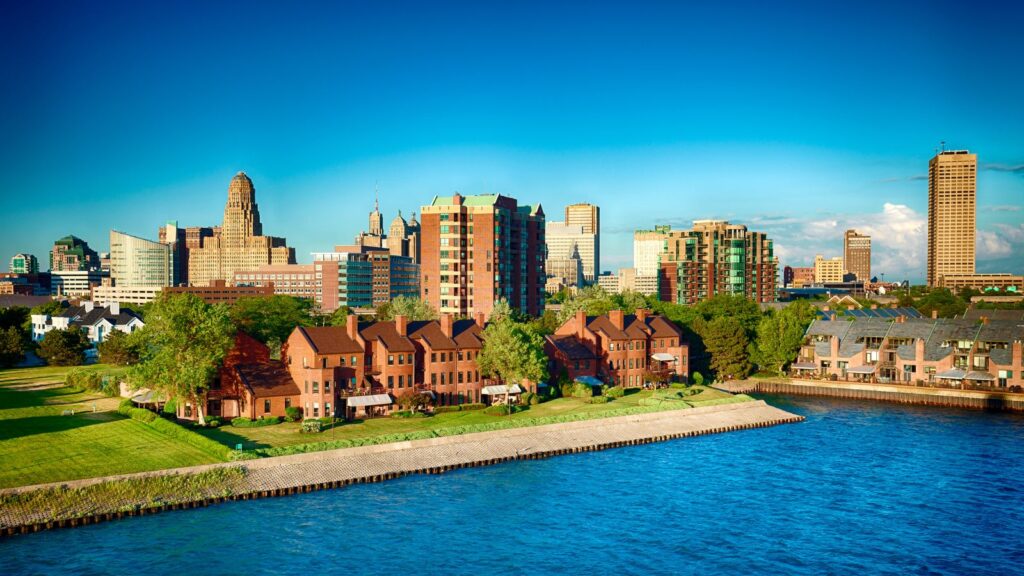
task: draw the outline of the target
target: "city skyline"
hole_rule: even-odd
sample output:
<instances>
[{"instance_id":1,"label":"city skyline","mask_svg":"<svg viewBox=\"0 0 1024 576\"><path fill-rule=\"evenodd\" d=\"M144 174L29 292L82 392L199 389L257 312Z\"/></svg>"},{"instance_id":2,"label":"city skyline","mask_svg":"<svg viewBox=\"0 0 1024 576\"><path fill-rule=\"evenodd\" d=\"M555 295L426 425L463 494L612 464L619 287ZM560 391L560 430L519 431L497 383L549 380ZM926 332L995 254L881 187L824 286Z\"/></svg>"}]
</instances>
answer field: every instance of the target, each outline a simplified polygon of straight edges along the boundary
<instances>
[{"instance_id":1,"label":"city skyline","mask_svg":"<svg viewBox=\"0 0 1024 576\"><path fill-rule=\"evenodd\" d=\"M554 6L538 22L513 9L463 6L428 15L395 15L382 8L325 8L299 32L294 17L260 5L241 12L211 7L188 21L174 8L156 18L144 7L121 7L115 22L100 8L72 7L55 15L19 5L1 40L8 53L32 52L34 66L8 61L11 90L0 96L5 107L20 112L0 121L9 137L0 147L1 258L24 252L43 258L54 239L74 234L103 252L110 229L146 238L168 220L208 227L221 221L223 181L242 169L259 188L262 221L274 234L286 237L302 263L361 232L377 186L385 219L442 196L499 193L558 213L568 204L588 202L602 207L602 270L630 266L633 230L664 224L687 228L697 219L725 219L765 231L775 242L781 265L810 266L816 253L841 254L844 229L853 228L873 237L873 270L895 279L924 282L927 226L927 162L941 142L979 154L977 270L1020 273L1024 266L1024 148L1023 79L1003 69L1007 55L1024 51L1024 41L1011 30L1017 8L963 12L887 6L839 15L832 8L810 4L786 12L752 4L742 12L704 7L648 9L619 14ZM942 32L954 28L962 42L949 46ZM576 32L572 44L559 37L567 25ZM489 47L477 55L464 49L476 44ZM643 38L629 26L643 21Z\"/></svg>"}]
</instances>

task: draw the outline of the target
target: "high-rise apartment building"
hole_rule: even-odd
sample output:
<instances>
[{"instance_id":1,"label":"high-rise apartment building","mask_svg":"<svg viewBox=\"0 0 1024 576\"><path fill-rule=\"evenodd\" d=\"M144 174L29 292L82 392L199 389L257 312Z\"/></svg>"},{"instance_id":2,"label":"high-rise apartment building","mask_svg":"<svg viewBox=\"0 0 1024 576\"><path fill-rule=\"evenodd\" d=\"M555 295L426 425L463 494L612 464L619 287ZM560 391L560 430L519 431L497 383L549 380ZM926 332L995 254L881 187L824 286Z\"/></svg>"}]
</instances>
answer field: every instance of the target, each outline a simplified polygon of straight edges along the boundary
<instances>
[{"instance_id":1,"label":"high-rise apartment building","mask_svg":"<svg viewBox=\"0 0 1024 576\"><path fill-rule=\"evenodd\" d=\"M659 275L660 264L667 251L667 239L671 229L667 226L655 226L653 230L638 230L634 232L634 267L637 277L655 277Z\"/></svg>"},{"instance_id":2,"label":"high-rise apartment building","mask_svg":"<svg viewBox=\"0 0 1024 576\"><path fill-rule=\"evenodd\" d=\"M854 275L857 280L866 282L871 280L871 236L860 234L851 228L844 233L844 253L843 258L847 272Z\"/></svg>"},{"instance_id":3,"label":"high-rise apartment building","mask_svg":"<svg viewBox=\"0 0 1024 576\"><path fill-rule=\"evenodd\" d=\"M656 228L664 237L665 250L661 257L659 271L663 281L667 273L675 275L676 279L673 301L677 303L695 303L718 294L742 295L757 302L774 302L776 297L778 262L774 255L773 242L765 233L748 231L747 227L720 220L696 220L691 230L669 230L665 227ZM672 297L671 291L660 290L662 298Z\"/></svg>"},{"instance_id":4,"label":"high-rise apartment building","mask_svg":"<svg viewBox=\"0 0 1024 576\"><path fill-rule=\"evenodd\" d=\"M576 286L596 282L596 254L598 248L598 238L595 233L584 232L584 226L551 221L545 224L545 235L547 248L546 272L549 279L564 286ZM576 275L574 259L578 259L582 267L582 274Z\"/></svg>"},{"instance_id":5,"label":"high-rise apartment building","mask_svg":"<svg viewBox=\"0 0 1024 576\"><path fill-rule=\"evenodd\" d=\"M38 274L39 270L38 261L34 255L26 253L20 253L13 256L10 262L9 271L15 274Z\"/></svg>"},{"instance_id":6,"label":"high-rise apartment building","mask_svg":"<svg viewBox=\"0 0 1024 576\"><path fill-rule=\"evenodd\" d=\"M72 235L56 240L50 252L50 271L100 271L100 258L96 251L92 250L85 241Z\"/></svg>"},{"instance_id":7,"label":"high-rise apartment building","mask_svg":"<svg viewBox=\"0 0 1024 576\"><path fill-rule=\"evenodd\" d=\"M947 151L943 150L929 161L928 190L928 227L927 282L928 286L940 286L944 275L975 274L976 189L977 155L965 150Z\"/></svg>"},{"instance_id":8,"label":"high-rise apartment building","mask_svg":"<svg viewBox=\"0 0 1024 576\"><path fill-rule=\"evenodd\" d=\"M116 287L165 287L172 286L174 265L171 247L166 244L152 241L112 230L110 234L110 277Z\"/></svg>"},{"instance_id":9,"label":"high-rise apartment building","mask_svg":"<svg viewBox=\"0 0 1024 576\"><path fill-rule=\"evenodd\" d=\"M218 279L232 281L236 272L254 270L264 265L295 264L294 248L287 248L285 238L263 236L258 207L255 198L255 191L252 181L243 172L239 172L232 180L229 186L223 224L218 234L204 240L201 247L189 251L188 276L190 284L205 284Z\"/></svg>"},{"instance_id":10,"label":"high-rise apartment building","mask_svg":"<svg viewBox=\"0 0 1024 576\"><path fill-rule=\"evenodd\" d=\"M487 195L463 196L457 193L453 196L435 197L431 205L421 209L421 298L442 312L464 317L478 313L489 313L499 299L505 298L512 308L533 315L541 314L544 306L545 260L545 216L540 205L519 205L515 199L495 194Z\"/></svg>"},{"instance_id":11,"label":"high-rise apartment building","mask_svg":"<svg viewBox=\"0 0 1024 576\"><path fill-rule=\"evenodd\" d=\"M844 281L844 273L845 267L843 258L839 257L835 257L828 259L821 255L816 255L814 266L814 279L817 284L830 283L840 283Z\"/></svg>"}]
</instances>

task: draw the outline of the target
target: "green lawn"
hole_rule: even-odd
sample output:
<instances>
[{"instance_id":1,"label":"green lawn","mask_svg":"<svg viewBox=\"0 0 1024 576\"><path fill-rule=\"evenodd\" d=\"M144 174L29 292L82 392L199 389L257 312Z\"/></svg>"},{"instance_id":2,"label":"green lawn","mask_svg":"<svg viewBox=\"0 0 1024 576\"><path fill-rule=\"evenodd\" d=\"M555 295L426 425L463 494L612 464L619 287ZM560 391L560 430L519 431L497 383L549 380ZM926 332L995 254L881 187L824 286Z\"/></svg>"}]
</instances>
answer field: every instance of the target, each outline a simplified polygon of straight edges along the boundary
<instances>
[{"instance_id":1,"label":"green lawn","mask_svg":"<svg viewBox=\"0 0 1024 576\"><path fill-rule=\"evenodd\" d=\"M270 426L250 428L238 428L228 425L219 428L196 430L202 434L231 447L241 442L246 449L280 447L315 442L366 438L385 435L440 429L459 426L490 423L501 420L520 420L562 415L585 413L594 413L638 406L640 399L651 396L650 391L631 391L626 396L605 404L590 404L575 398L561 398L533 406L528 410L508 416L494 416L486 414L479 410L443 413L427 418L379 418L345 424L315 435L299 433L299 423L286 423ZM699 402L731 397L728 393L701 386L701 393L686 397L687 401Z\"/></svg>"},{"instance_id":2,"label":"green lawn","mask_svg":"<svg viewBox=\"0 0 1024 576\"><path fill-rule=\"evenodd\" d=\"M118 399L53 384L61 381L69 368L42 368L0 370L0 488L208 463L216 460L195 448L168 437L139 422L127 419L116 413ZM110 369L102 366L90 366L90 370ZM63 415L65 411L74 411L74 415Z\"/></svg>"}]
</instances>

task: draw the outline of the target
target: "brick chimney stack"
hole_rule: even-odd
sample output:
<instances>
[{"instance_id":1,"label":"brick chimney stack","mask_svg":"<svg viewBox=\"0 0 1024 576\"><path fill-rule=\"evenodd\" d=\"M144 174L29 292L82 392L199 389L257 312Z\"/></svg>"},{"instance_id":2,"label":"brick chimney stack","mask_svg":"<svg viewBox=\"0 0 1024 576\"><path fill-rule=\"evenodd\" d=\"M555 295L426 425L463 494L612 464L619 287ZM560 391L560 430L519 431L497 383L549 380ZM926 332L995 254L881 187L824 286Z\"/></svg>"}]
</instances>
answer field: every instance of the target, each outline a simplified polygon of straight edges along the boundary
<instances>
[{"instance_id":1,"label":"brick chimney stack","mask_svg":"<svg viewBox=\"0 0 1024 576\"><path fill-rule=\"evenodd\" d=\"M451 314L442 314L439 321L441 330L444 335L449 338L452 338L453 334L453 318Z\"/></svg>"},{"instance_id":2,"label":"brick chimney stack","mask_svg":"<svg viewBox=\"0 0 1024 576\"><path fill-rule=\"evenodd\" d=\"M353 314L349 314L346 318L346 323L345 325L347 334L351 340L357 341L358 329L358 321L357 316Z\"/></svg>"},{"instance_id":3,"label":"brick chimney stack","mask_svg":"<svg viewBox=\"0 0 1024 576\"><path fill-rule=\"evenodd\" d=\"M648 316L648 310L641 308L635 311L635 315L638 321L642 323L646 323L646 320Z\"/></svg>"},{"instance_id":4,"label":"brick chimney stack","mask_svg":"<svg viewBox=\"0 0 1024 576\"><path fill-rule=\"evenodd\" d=\"M402 315L396 315L394 319L395 328L400 336L407 336L407 328L408 320L406 316Z\"/></svg>"},{"instance_id":5,"label":"brick chimney stack","mask_svg":"<svg viewBox=\"0 0 1024 576\"><path fill-rule=\"evenodd\" d=\"M983 316L980 318L981 324L985 325L989 324L989 320L990 320L988 316Z\"/></svg>"},{"instance_id":6,"label":"brick chimney stack","mask_svg":"<svg viewBox=\"0 0 1024 576\"><path fill-rule=\"evenodd\" d=\"M482 312L476 312L474 316L475 323L481 328L485 328L486 324L486 315Z\"/></svg>"},{"instance_id":7,"label":"brick chimney stack","mask_svg":"<svg viewBox=\"0 0 1024 576\"><path fill-rule=\"evenodd\" d=\"M613 310L608 313L609 319L614 326L620 330L624 329L624 312L621 310Z\"/></svg>"},{"instance_id":8,"label":"brick chimney stack","mask_svg":"<svg viewBox=\"0 0 1024 576\"><path fill-rule=\"evenodd\" d=\"M938 317L938 311L936 310L932 310L931 314L931 318L933 319L937 319Z\"/></svg>"}]
</instances>

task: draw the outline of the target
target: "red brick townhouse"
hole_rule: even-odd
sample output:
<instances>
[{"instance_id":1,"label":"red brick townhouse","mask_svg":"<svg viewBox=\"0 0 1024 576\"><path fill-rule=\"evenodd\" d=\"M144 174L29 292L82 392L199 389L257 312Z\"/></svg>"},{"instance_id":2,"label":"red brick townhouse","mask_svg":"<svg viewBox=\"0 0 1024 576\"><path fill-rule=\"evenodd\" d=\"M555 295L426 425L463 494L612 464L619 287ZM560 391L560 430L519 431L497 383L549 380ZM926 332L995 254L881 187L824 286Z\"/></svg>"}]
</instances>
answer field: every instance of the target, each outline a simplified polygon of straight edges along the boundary
<instances>
[{"instance_id":1,"label":"red brick townhouse","mask_svg":"<svg viewBox=\"0 0 1024 576\"><path fill-rule=\"evenodd\" d=\"M628 316L622 310L614 310L602 316L587 316L581 310L546 338L545 350L551 362L549 366L552 377L557 377L564 370L570 378L593 376L607 383L630 387L642 387L644 374L649 371L671 379L687 380L688 374L688 345L682 341L682 332L676 325L662 316L641 309Z\"/></svg>"},{"instance_id":2,"label":"red brick townhouse","mask_svg":"<svg viewBox=\"0 0 1024 576\"><path fill-rule=\"evenodd\" d=\"M1024 343L1024 325L1017 321L1008 320L938 319L908 318L902 316L895 319L870 318L815 320L808 329L799 356L790 368L794 376L834 377L843 380L948 386L976 385L1002 388L1024 385Z\"/></svg>"}]
</instances>

